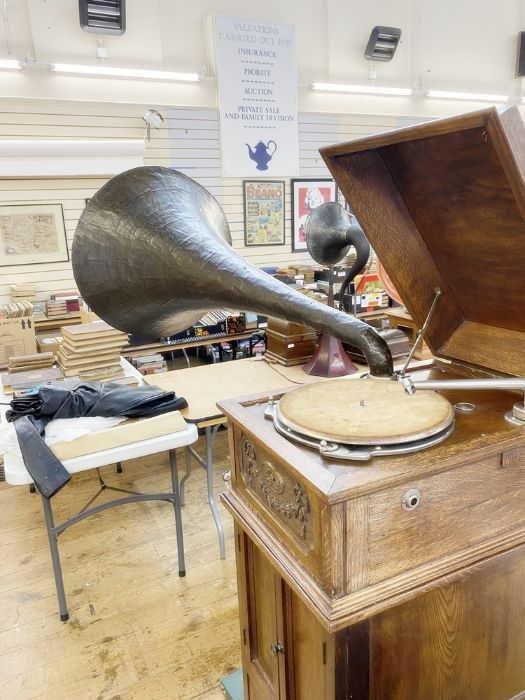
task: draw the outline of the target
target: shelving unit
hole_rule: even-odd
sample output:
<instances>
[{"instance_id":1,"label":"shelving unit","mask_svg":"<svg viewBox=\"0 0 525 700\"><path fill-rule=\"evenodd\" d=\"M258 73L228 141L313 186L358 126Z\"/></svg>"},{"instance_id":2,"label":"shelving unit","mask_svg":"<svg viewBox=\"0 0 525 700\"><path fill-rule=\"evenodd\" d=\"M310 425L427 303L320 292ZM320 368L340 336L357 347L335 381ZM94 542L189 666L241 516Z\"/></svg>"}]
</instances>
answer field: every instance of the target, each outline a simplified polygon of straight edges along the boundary
<instances>
[{"instance_id":1,"label":"shelving unit","mask_svg":"<svg viewBox=\"0 0 525 700\"><path fill-rule=\"evenodd\" d=\"M249 330L242 333L198 338L194 338L190 340L173 343L164 343L160 342L135 346L128 346L124 348L121 354L127 358L137 357L146 354L172 352L176 350L183 350L195 347L201 347L214 344L219 344L223 342L231 342L234 344L233 351L235 360L236 350L236 343L240 340L249 340L250 346L250 356L252 351L252 342L253 331Z\"/></svg>"}]
</instances>

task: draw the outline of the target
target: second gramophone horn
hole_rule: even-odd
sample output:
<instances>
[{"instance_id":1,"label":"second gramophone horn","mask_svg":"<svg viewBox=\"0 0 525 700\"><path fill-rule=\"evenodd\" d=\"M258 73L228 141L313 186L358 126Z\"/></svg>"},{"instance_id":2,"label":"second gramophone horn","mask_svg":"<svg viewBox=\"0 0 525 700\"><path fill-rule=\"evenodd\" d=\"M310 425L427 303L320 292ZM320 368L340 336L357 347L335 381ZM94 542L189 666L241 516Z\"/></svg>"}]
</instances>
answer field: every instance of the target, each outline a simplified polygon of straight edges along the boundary
<instances>
[{"instance_id":1,"label":"second gramophone horn","mask_svg":"<svg viewBox=\"0 0 525 700\"><path fill-rule=\"evenodd\" d=\"M373 328L349 315L335 310L306 297L251 265L233 251L227 220L218 202L203 186L176 170L157 166L135 168L116 176L103 186L90 201L81 215L73 241L72 258L74 275L83 299L102 318L121 331L152 337L164 337L186 329L207 311L222 308L237 308L308 325L360 348L366 356L372 375L392 376L392 358L385 342Z\"/></svg>"}]
</instances>

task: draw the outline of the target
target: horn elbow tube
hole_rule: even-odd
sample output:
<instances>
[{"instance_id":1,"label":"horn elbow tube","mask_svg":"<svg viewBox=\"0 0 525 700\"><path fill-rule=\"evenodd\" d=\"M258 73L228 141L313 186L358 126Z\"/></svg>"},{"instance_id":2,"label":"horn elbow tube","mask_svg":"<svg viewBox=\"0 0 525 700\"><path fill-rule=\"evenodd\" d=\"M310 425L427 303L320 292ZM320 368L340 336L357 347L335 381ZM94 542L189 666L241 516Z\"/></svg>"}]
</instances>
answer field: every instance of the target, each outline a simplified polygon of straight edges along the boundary
<instances>
[{"instance_id":1,"label":"horn elbow tube","mask_svg":"<svg viewBox=\"0 0 525 700\"><path fill-rule=\"evenodd\" d=\"M308 325L320 332L333 336L358 348L364 353L372 375L378 377L391 377L393 373L393 362L390 350L384 338L372 327L360 320L344 312L339 311L313 300L269 277L268 280L259 280L258 302L251 305L254 311L260 310L265 314Z\"/></svg>"},{"instance_id":2,"label":"horn elbow tube","mask_svg":"<svg viewBox=\"0 0 525 700\"><path fill-rule=\"evenodd\" d=\"M363 331L362 337L366 339L366 347L361 347L364 353L370 368L371 375L379 377L389 377L393 376L393 362L390 350L384 338L377 333L373 328L368 327L368 331Z\"/></svg>"}]
</instances>

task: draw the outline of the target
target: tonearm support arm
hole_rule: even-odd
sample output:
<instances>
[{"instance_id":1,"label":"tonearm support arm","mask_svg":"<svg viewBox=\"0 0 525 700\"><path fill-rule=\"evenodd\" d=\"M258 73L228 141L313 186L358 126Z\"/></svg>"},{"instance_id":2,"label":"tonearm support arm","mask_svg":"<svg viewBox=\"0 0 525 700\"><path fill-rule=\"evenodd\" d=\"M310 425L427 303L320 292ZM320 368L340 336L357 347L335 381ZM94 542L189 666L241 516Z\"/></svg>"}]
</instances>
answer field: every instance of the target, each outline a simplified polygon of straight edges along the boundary
<instances>
[{"instance_id":1,"label":"tonearm support arm","mask_svg":"<svg viewBox=\"0 0 525 700\"><path fill-rule=\"evenodd\" d=\"M525 425L525 378L500 378L478 379L438 380L415 380L408 376L400 376L399 379L403 386L407 394L411 395L415 394L417 390L460 390L464 389L469 390L518 390L523 392L524 396L523 401L515 404L510 412L506 413L506 419L516 425Z\"/></svg>"}]
</instances>

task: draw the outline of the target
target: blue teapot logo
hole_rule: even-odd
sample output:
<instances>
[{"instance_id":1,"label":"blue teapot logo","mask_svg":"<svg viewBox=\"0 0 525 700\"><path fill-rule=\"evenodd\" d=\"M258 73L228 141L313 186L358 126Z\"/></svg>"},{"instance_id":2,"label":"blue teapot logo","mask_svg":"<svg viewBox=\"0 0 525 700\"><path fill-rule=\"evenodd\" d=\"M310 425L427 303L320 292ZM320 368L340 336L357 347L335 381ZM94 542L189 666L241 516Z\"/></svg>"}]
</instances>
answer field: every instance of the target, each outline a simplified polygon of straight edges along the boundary
<instances>
[{"instance_id":1,"label":"blue teapot logo","mask_svg":"<svg viewBox=\"0 0 525 700\"><path fill-rule=\"evenodd\" d=\"M274 140L269 140L266 145L261 141L259 141L253 150L249 144L245 144L248 149L250 159L256 162L256 169L264 171L268 169L268 165L278 147Z\"/></svg>"}]
</instances>

